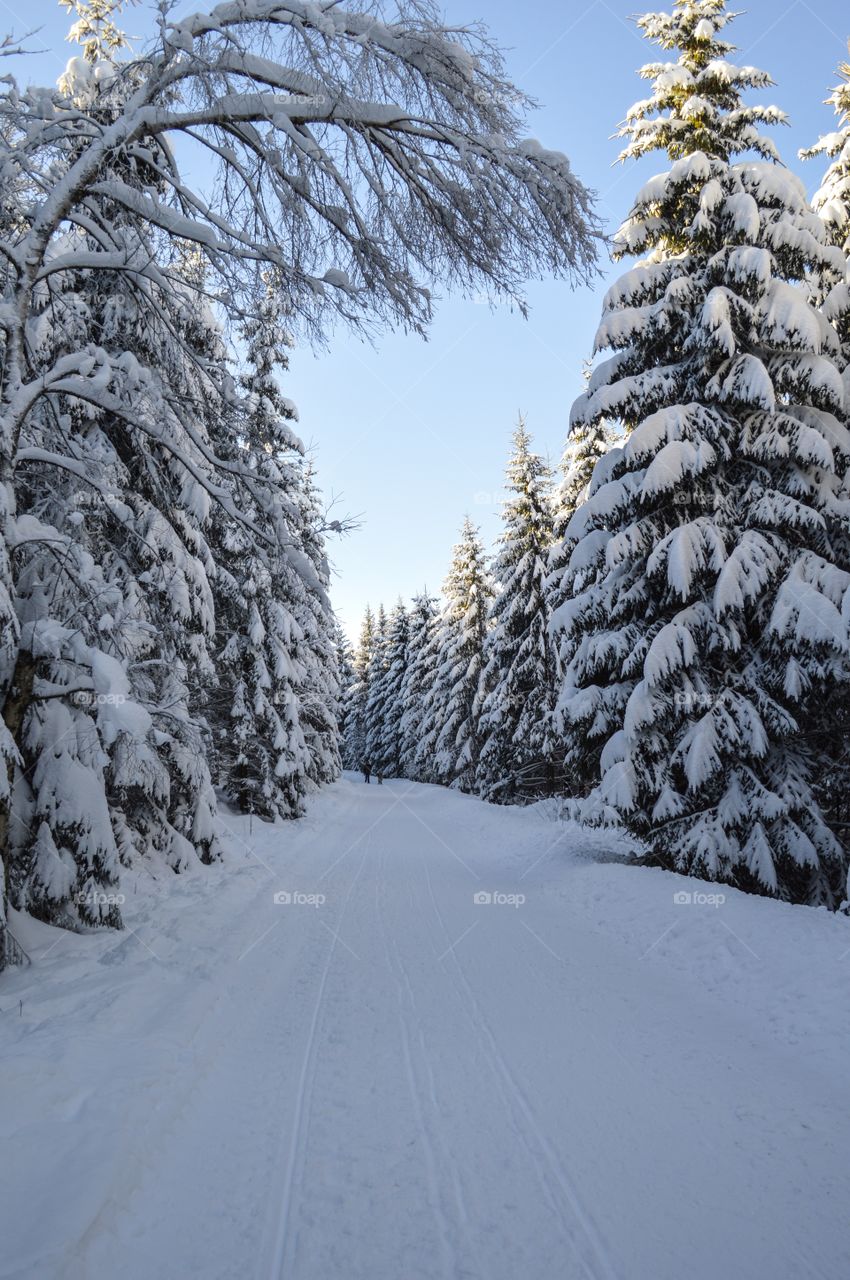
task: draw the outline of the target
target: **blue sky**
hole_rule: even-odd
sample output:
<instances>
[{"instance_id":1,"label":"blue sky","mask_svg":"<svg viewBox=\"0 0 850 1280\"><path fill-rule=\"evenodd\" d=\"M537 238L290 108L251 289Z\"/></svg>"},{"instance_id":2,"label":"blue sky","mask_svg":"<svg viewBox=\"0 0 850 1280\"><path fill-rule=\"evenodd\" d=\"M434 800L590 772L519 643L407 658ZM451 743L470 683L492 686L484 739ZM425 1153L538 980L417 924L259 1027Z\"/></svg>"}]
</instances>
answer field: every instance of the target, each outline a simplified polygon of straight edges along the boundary
<instances>
[{"instance_id":1,"label":"blue sky","mask_svg":"<svg viewBox=\"0 0 850 1280\"><path fill-rule=\"evenodd\" d=\"M565 282L546 281L530 284L531 318L459 298L444 288L429 340L385 333L374 347L337 332L326 352L296 351L285 390L300 406L302 436L313 446L325 493L338 497L337 512L361 515L362 528L330 547L335 569L332 597L343 621L353 635L364 605L408 597L424 585L439 589L463 515L471 514L489 544L498 533L503 470L517 411L524 411L538 448L556 462L564 446L570 405L580 388L582 361L591 351L605 280L573 292ZM657 56L628 19L642 7L633 0L522 0L448 0L443 11L452 24L482 18L505 49L513 80L542 104L529 121L528 133L568 155L577 174L598 193L598 208L611 232L616 229L646 172L663 169L663 158L613 168L619 147L610 137L632 101L646 94L636 68ZM831 110L822 102L847 51L850 15L841 0L753 0L731 30L743 61L765 68L778 83L770 98L791 115L791 126L775 132L785 162L803 174L811 190L818 185L821 163L799 164L796 151L833 127ZM14 66L22 80L54 80L73 50L62 42L69 21L55 0L0 0L1 27L20 33L39 24L38 44L49 51ZM144 1L124 22L132 32L145 31L151 8ZM194 0L177 11L203 9L205 0ZM603 264L606 276L621 269Z\"/></svg>"}]
</instances>

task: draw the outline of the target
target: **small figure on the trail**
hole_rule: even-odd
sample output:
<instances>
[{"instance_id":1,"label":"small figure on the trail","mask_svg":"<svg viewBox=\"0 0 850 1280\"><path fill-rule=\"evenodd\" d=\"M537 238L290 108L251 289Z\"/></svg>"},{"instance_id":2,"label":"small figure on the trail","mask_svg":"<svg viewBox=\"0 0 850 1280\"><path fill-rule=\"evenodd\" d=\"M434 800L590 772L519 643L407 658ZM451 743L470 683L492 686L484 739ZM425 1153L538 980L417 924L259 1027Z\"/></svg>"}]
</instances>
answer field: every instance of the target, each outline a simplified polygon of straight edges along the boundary
<instances>
[{"instance_id":1,"label":"small figure on the trail","mask_svg":"<svg viewBox=\"0 0 850 1280\"><path fill-rule=\"evenodd\" d=\"M371 764L368 760L363 762L361 766L365 783L369 785L371 776Z\"/></svg>"},{"instance_id":2,"label":"small figure on the trail","mask_svg":"<svg viewBox=\"0 0 850 1280\"><path fill-rule=\"evenodd\" d=\"M381 770L377 770L377 779L378 785L382 785L383 781L383 774Z\"/></svg>"}]
</instances>

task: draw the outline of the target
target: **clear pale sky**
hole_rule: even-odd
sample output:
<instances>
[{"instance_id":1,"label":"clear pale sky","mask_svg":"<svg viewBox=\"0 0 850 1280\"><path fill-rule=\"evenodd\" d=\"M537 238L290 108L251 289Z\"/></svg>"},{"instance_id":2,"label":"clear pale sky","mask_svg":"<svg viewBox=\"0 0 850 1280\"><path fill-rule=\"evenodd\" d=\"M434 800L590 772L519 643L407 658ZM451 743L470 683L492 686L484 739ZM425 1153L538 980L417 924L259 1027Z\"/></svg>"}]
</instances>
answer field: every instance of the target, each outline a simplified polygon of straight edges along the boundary
<instances>
[{"instance_id":1,"label":"clear pale sky","mask_svg":"<svg viewBox=\"0 0 850 1280\"><path fill-rule=\"evenodd\" d=\"M326 352L296 351L284 391L299 404L302 436L314 449L323 490L338 498L336 513L360 514L363 527L330 548L335 570L333 599L345 626L354 635L364 604L406 598L424 585L439 589L462 516L469 512L489 544L498 532L503 470L513 423L522 409L539 449L556 461L564 445L570 404L580 388L582 360L590 354L605 281L574 293L565 282L543 281L529 286L530 319L443 291L429 341L387 333L372 348L339 331ZM635 70L661 54L640 38L628 17L643 8L639 0L487 0L448 0L443 9L451 24L482 18L506 50L513 80L542 104L529 121L528 133L569 156L576 173L598 193L598 207L610 232L616 229L645 175L664 168L661 156L637 166L613 166L619 147L610 137L629 105L646 91ZM742 61L766 69L778 83L769 98L791 115L791 126L773 132L786 164L802 173L811 191L818 185L822 163L797 161L797 151L834 127L832 111L822 103L847 53L850 19L845 0L752 0L731 30ZM62 42L69 21L55 0L0 0L0 28L20 33L40 26L35 42L49 52L3 66L26 81L53 82L74 50ZM145 1L124 19L133 34L148 31L151 8ZM177 14L207 8L203 0L178 5ZM622 269L602 263L607 276ZM644 7L664 9L663 0Z\"/></svg>"}]
</instances>

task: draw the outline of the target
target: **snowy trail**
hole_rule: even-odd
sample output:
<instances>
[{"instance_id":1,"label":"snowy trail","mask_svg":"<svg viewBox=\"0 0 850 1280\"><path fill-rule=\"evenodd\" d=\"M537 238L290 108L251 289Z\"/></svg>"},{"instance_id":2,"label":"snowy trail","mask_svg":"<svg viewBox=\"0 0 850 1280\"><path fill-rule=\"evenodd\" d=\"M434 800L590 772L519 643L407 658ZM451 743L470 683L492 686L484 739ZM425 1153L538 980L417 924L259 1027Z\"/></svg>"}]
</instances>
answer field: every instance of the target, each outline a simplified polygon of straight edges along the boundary
<instances>
[{"instance_id":1,"label":"snowy trail","mask_svg":"<svg viewBox=\"0 0 850 1280\"><path fill-rule=\"evenodd\" d=\"M227 820L255 857L171 887L154 919L138 912L128 937L59 938L38 974L17 974L0 988L8 1044L0 1068L2 1277L77 1280L189 1280L682 1280L833 1280L850 1272L850 1127L846 1105L848 1004L839 962L850 945L849 922L733 895L724 912L675 913L671 893L687 882L659 873L589 862L571 837L533 812L492 808L446 791L399 782L367 788L347 778L317 800L303 825L271 828ZM274 903L278 891L325 895L322 905ZM525 895L521 905L474 902L479 892Z\"/></svg>"}]
</instances>

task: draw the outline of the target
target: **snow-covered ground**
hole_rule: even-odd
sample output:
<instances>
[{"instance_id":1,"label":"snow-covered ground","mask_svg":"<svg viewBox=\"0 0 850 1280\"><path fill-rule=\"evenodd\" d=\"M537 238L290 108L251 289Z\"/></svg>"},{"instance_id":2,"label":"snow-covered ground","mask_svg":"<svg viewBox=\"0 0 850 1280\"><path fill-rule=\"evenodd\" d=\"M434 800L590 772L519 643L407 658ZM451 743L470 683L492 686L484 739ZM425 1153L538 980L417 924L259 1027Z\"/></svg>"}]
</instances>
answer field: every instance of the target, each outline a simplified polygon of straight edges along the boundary
<instances>
[{"instance_id":1,"label":"snow-covered ground","mask_svg":"<svg viewBox=\"0 0 850 1280\"><path fill-rule=\"evenodd\" d=\"M36 964L0 980L3 1040L0 1080L0 1275L31 1280L190 1280L684 1280L835 1280L850 1274L850 920L723 891L725 902L693 901L718 887L612 861L612 838L556 825L540 811L492 808L455 793L400 781L368 788L348 777L316 800L306 821L277 828L230 817L229 864L180 878L124 877L126 933L72 936L18 918L15 928Z\"/></svg>"}]
</instances>

